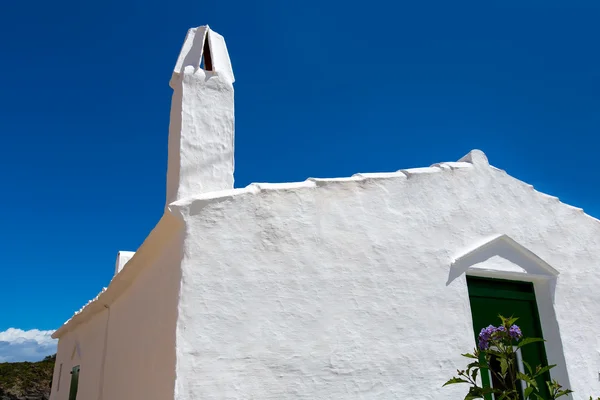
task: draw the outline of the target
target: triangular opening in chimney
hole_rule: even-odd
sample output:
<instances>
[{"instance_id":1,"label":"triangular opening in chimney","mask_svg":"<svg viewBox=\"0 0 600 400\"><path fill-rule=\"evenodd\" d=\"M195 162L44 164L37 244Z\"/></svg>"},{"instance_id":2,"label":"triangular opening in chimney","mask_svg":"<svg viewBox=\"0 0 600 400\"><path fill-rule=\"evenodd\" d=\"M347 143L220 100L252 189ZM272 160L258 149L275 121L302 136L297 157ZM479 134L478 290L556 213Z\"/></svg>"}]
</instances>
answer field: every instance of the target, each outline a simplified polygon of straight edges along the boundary
<instances>
[{"instance_id":1,"label":"triangular opening in chimney","mask_svg":"<svg viewBox=\"0 0 600 400\"><path fill-rule=\"evenodd\" d=\"M208 31L205 36L205 39L203 47L203 55L200 64L200 68L204 69L206 71L213 71L212 57L211 54L209 42L209 38L208 37L210 33Z\"/></svg>"}]
</instances>

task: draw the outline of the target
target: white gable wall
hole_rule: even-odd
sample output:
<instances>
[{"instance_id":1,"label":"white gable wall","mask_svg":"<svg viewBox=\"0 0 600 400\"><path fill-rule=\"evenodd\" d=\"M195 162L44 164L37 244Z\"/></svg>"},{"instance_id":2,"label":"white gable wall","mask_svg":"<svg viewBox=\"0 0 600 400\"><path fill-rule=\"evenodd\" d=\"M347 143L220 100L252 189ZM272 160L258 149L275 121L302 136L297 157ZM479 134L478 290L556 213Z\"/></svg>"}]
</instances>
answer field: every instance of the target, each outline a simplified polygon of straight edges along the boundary
<instances>
[{"instance_id":1,"label":"white gable wall","mask_svg":"<svg viewBox=\"0 0 600 400\"><path fill-rule=\"evenodd\" d=\"M460 354L475 347L465 274L448 283L454 256L493 235L506 234L538 255L559 271L555 296L556 319L561 332L543 332L547 338L562 338L569 380L578 400L600 392L598 341L595 327L600 319L600 273L600 222L576 210L485 164L485 157L475 152L476 166L451 169L449 165L374 178L357 177L333 180L313 180L298 184L259 185L224 193L206 195L171 206L187 223L177 333L177 372L176 395L177 400L254 398L267 399L393 398L452 399L464 394L465 387L440 388L458 367L466 365Z\"/></svg>"},{"instance_id":2,"label":"white gable wall","mask_svg":"<svg viewBox=\"0 0 600 400\"><path fill-rule=\"evenodd\" d=\"M189 30L170 82L174 90L171 114L167 184L167 212L155 230L127 263L118 264L111 286L54 334L60 338L55 379L63 362L60 392L52 391L52 400L67 400L71 366L81 365L79 399L106 400L135 399L315 399L350 398L455 399L464 394L465 387L440 388L465 361L459 354L473 349L474 344L465 273L508 274L535 281L544 334L555 348L547 353L551 362L560 363L553 375L576 391L576 400L599 393L600 345L595 332L600 316L600 273L600 223L578 209L564 205L488 165L484 154L475 151L459 162L384 174L362 174L349 178L314 180L289 184L256 184L244 189L233 189L233 73L223 38L205 26ZM536 270L512 259L492 257L458 272L455 258L482 240L504 234L545 260L555 273L548 278L534 278ZM213 70L202 70L199 63L210 47ZM173 228L172 213L182 218L186 227ZM70 359L75 342L79 344L78 360Z\"/></svg>"},{"instance_id":3,"label":"white gable wall","mask_svg":"<svg viewBox=\"0 0 600 400\"><path fill-rule=\"evenodd\" d=\"M180 251L181 237L175 232L161 255L149 264L133 283L110 307L110 319L108 339L108 349L104 371L103 400L132 399L157 400L172 399L175 375L175 330L180 279L179 263L181 258ZM82 369L81 376L86 373Z\"/></svg>"},{"instance_id":4,"label":"white gable wall","mask_svg":"<svg viewBox=\"0 0 600 400\"><path fill-rule=\"evenodd\" d=\"M107 312L99 312L95 317L80 325L74 330L61 337L58 344L57 355L53 377L53 382L50 400L68 400L71 378L71 369L79 364L81 369L78 395L80 399L97 399L97 395L100 385L102 354L104 347L104 338L107 316ZM63 367L60 376L60 387L58 383L59 372L61 363Z\"/></svg>"},{"instance_id":5,"label":"white gable wall","mask_svg":"<svg viewBox=\"0 0 600 400\"><path fill-rule=\"evenodd\" d=\"M57 331L53 336L60 337L61 350L71 335L82 337L81 341L89 348L88 363L94 362L94 369L81 365L79 399L161 399L172 398L175 375L175 328L180 280L180 267L182 239L179 224L167 213L137 252L119 252L115 268L115 276L109 287ZM170 84L173 90L169 131L169 151L167 173L167 203L199 193L233 188L234 112L233 74L225 42L221 35L204 26L189 30L174 69ZM85 327L88 323L96 326L91 334ZM96 342L100 331L102 342ZM60 349L59 357L65 356Z\"/></svg>"},{"instance_id":6,"label":"white gable wall","mask_svg":"<svg viewBox=\"0 0 600 400\"><path fill-rule=\"evenodd\" d=\"M172 399L175 379L175 331L180 281L180 270L182 231L173 224L164 223L156 231L150 244L152 248L137 252L135 257L127 265L115 278L107 290L85 308L83 313L93 305L101 310L87 316L84 321L73 325L81 319L77 314L67 326L69 331L61 332L50 400L68 400L71 377L69 373L74 365L81 365L78 399L103 400L135 399L154 400ZM124 285L121 294L113 298L115 285ZM78 343L80 356L71 361L71 354ZM57 383L61 362L63 365L60 388ZM133 276L129 267L141 268L139 274ZM127 273L133 278L129 282L120 275Z\"/></svg>"}]
</instances>

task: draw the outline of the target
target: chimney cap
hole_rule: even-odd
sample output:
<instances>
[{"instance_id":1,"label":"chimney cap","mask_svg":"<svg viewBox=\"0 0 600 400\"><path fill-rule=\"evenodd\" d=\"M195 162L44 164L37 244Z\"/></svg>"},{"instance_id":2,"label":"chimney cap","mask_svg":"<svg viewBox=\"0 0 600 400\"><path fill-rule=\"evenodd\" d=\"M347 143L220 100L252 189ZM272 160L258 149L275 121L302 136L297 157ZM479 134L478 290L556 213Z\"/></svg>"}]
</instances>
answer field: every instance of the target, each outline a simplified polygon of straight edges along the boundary
<instances>
[{"instance_id":1,"label":"chimney cap","mask_svg":"<svg viewBox=\"0 0 600 400\"><path fill-rule=\"evenodd\" d=\"M125 265L135 254L135 252L127 251L119 251L117 255L115 269L115 274L113 275L116 275L122 270Z\"/></svg>"},{"instance_id":2,"label":"chimney cap","mask_svg":"<svg viewBox=\"0 0 600 400\"><path fill-rule=\"evenodd\" d=\"M227 48L223 36L214 31L207 25L189 29L175 66L173 73L174 76L183 74L186 67L190 66L194 67L194 71L199 70L203 57L205 61L210 60L211 72L224 78L232 84L235 80Z\"/></svg>"}]
</instances>

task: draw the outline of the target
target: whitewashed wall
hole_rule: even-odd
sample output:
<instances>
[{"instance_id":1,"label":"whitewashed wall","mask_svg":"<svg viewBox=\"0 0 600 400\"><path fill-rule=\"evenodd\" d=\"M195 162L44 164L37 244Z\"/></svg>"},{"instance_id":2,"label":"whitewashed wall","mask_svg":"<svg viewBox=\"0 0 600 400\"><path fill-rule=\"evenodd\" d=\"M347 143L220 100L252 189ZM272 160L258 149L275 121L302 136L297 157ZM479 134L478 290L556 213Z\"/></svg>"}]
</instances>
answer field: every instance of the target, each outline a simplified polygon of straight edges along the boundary
<instances>
[{"instance_id":1,"label":"whitewashed wall","mask_svg":"<svg viewBox=\"0 0 600 400\"><path fill-rule=\"evenodd\" d=\"M105 303L109 307L92 315L84 322L73 327L60 338L50 400L68 400L71 368L78 364L81 368L77 400L117 400L124 399L162 400L173 398L175 375L175 331L180 281L180 270L182 231L163 229L162 234L165 240L156 258L147 256L149 252L139 252L135 255L147 258L137 263L148 264L139 266L141 271L113 302L105 299L114 289L113 284L92 304ZM63 363L60 388L57 384L60 363ZM78 343L80 351L71 359L75 343ZM120 280L119 285L127 284Z\"/></svg>"},{"instance_id":2,"label":"whitewashed wall","mask_svg":"<svg viewBox=\"0 0 600 400\"><path fill-rule=\"evenodd\" d=\"M108 344L102 400L134 399L145 400L157 400L172 399L175 379L175 330L180 279L179 265L181 258L180 251L181 236L173 235L172 242L165 246L165 251L137 277L131 287L111 305Z\"/></svg>"},{"instance_id":3,"label":"whitewashed wall","mask_svg":"<svg viewBox=\"0 0 600 400\"><path fill-rule=\"evenodd\" d=\"M109 288L56 333L60 338L55 381L60 363L64 363L59 393L53 389L52 400L67 400L71 365L81 365L80 400L307 399L460 399L466 387L440 388L465 361L459 354L473 349L474 344L465 272L504 277L509 273L534 282L550 362L559 364L552 374L576 391L575 399L586 399L591 394L600 395L600 339L596 332L600 319L600 223L576 208L565 205L488 165L484 154L475 150L460 162L383 174L360 174L350 178L312 180L287 184L255 184L243 189L233 189L233 75L224 39L205 26L189 30L171 80L174 91L170 128L167 204L163 230L157 228L114 279ZM467 249L503 235L508 239L494 242L508 251L480 263ZM210 47L214 71L199 70L200 60ZM186 228L173 228L171 212L181 218ZM548 269L534 258L520 257L530 251L548 263ZM80 345L80 359L70 359L75 342Z\"/></svg>"},{"instance_id":4,"label":"whitewashed wall","mask_svg":"<svg viewBox=\"0 0 600 400\"><path fill-rule=\"evenodd\" d=\"M78 365L85 374L80 374L78 399L96 399L100 384L101 367L104 337L107 315L106 311L96 314L94 318L78 326L76 330L69 332L59 340L50 400L68 400L71 378L71 369ZM63 372L59 374L61 363ZM58 382L60 374L60 386Z\"/></svg>"},{"instance_id":5,"label":"whitewashed wall","mask_svg":"<svg viewBox=\"0 0 600 400\"><path fill-rule=\"evenodd\" d=\"M181 296L177 326L177 377L176 400L215 399L459 399L466 387L441 388L442 383L466 362L458 355L474 348L470 309L464 273L449 284L452 259L484 238L504 233L539 256L560 272L554 300L560 332L544 332L545 336L562 337L568 371L567 383L577 392L575 399L586 399L591 394L600 395L600 359L597 326L600 321L600 223L577 209L566 205L488 165L483 153L475 152L465 159L475 164L455 163L391 174L359 175L348 179L312 180L296 184L252 185L248 188L204 195L176 203L169 208L186 220ZM560 378L567 376L563 366Z\"/></svg>"},{"instance_id":6,"label":"whitewashed wall","mask_svg":"<svg viewBox=\"0 0 600 400\"><path fill-rule=\"evenodd\" d=\"M175 374L175 332L179 294L181 253L183 238L182 226L167 212L136 254L129 252L120 252L115 267L116 275L108 288L81 310L55 333L53 337L60 337L59 357L64 357L63 347L67 346L71 336L78 337L90 348L86 360L81 367L80 399L116 400L123 399L162 399L173 398ZM234 77L224 38L206 26L188 30L170 82L173 92L169 133L169 150L167 174L167 203L196 193L233 188L234 152ZM212 59L210 72L200 68L203 59ZM92 334L85 329L85 323L98 325ZM103 343L98 343L96 338L101 330ZM86 368L85 363L92 363L96 369Z\"/></svg>"}]
</instances>

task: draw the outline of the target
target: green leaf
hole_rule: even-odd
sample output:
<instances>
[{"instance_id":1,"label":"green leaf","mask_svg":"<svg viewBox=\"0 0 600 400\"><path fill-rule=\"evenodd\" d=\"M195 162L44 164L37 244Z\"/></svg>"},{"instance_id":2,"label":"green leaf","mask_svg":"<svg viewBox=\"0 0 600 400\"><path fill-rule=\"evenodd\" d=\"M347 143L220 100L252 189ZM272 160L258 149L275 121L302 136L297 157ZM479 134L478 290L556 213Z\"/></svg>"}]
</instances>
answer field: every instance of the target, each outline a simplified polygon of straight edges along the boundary
<instances>
[{"instance_id":1,"label":"green leaf","mask_svg":"<svg viewBox=\"0 0 600 400\"><path fill-rule=\"evenodd\" d=\"M508 364L508 360L505 358L501 358L500 361L501 370L501 374L503 377L505 376L509 366Z\"/></svg>"},{"instance_id":2,"label":"green leaf","mask_svg":"<svg viewBox=\"0 0 600 400\"><path fill-rule=\"evenodd\" d=\"M524 381L529 385L534 388L538 389L537 382L533 378L528 375L521 373L522 372L517 372L516 374L516 378L520 380Z\"/></svg>"},{"instance_id":3,"label":"green leaf","mask_svg":"<svg viewBox=\"0 0 600 400\"><path fill-rule=\"evenodd\" d=\"M527 362L523 360L524 361L522 361L526 368L529 374L533 374L533 371L531 367Z\"/></svg>"},{"instance_id":4,"label":"green leaf","mask_svg":"<svg viewBox=\"0 0 600 400\"><path fill-rule=\"evenodd\" d=\"M480 387L471 387L464 399L465 400L483 399L484 395Z\"/></svg>"},{"instance_id":5,"label":"green leaf","mask_svg":"<svg viewBox=\"0 0 600 400\"><path fill-rule=\"evenodd\" d=\"M469 358L477 359L479 358L474 355L469 353L464 353L466 354L460 354L464 357Z\"/></svg>"},{"instance_id":6,"label":"green leaf","mask_svg":"<svg viewBox=\"0 0 600 400\"><path fill-rule=\"evenodd\" d=\"M485 351L486 353L486 355L494 355L498 357L503 357L505 356L503 352L491 349L489 349Z\"/></svg>"},{"instance_id":7,"label":"green leaf","mask_svg":"<svg viewBox=\"0 0 600 400\"><path fill-rule=\"evenodd\" d=\"M536 342L543 342L546 340L539 338L525 338L518 343L517 348L520 348L528 344Z\"/></svg>"},{"instance_id":8,"label":"green leaf","mask_svg":"<svg viewBox=\"0 0 600 400\"><path fill-rule=\"evenodd\" d=\"M511 399L518 398L518 396L517 392L510 390L512 391L505 391L501 392L501 394L499 398L497 398L498 400Z\"/></svg>"},{"instance_id":9,"label":"green leaf","mask_svg":"<svg viewBox=\"0 0 600 400\"><path fill-rule=\"evenodd\" d=\"M568 395L568 394L573 393L573 391L568 389L560 391L559 391L556 397L556 398Z\"/></svg>"},{"instance_id":10,"label":"green leaf","mask_svg":"<svg viewBox=\"0 0 600 400\"><path fill-rule=\"evenodd\" d=\"M474 399L484 399L486 395L494 393L497 394L501 392L496 389L488 387L484 388L483 388L476 386L472 387L471 387L465 399L471 400Z\"/></svg>"},{"instance_id":11,"label":"green leaf","mask_svg":"<svg viewBox=\"0 0 600 400\"><path fill-rule=\"evenodd\" d=\"M464 399L465 400L483 399L484 399L484 397L479 395L477 395L467 394Z\"/></svg>"},{"instance_id":12,"label":"green leaf","mask_svg":"<svg viewBox=\"0 0 600 400\"><path fill-rule=\"evenodd\" d=\"M501 315L497 316L501 319L503 325L506 326L510 326L514 324L514 323L519 319L514 317L506 318Z\"/></svg>"},{"instance_id":13,"label":"green leaf","mask_svg":"<svg viewBox=\"0 0 600 400\"><path fill-rule=\"evenodd\" d=\"M535 387L529 386L525 389L524 394L526 400L527 400L533 392Z\"/></svg>"},{"instance_id":14,"label":"green leaf","mask_svg":"<svg viewBox=\"0 0 600 400\"><path fill-rule=\"evenodd\" d=\"M477 376L479 369L474 369L472 372L472 373L471 377L473 381L476 381L477 377Z\"/></svg>"},{"instance_id":15,"label":"green leaf","mask_svg":"<svg viewBox=\"0 0 600 400\"><path fill-rule=\"evenodd\" d=\"M541 368L539 368L539 365L534 376L535 377L537 377L543 374L556 366L557 365L551 365Z\"/></svg>"},{"instance_id":16,"label":"green leaf","mask_svg":"<svg viewBox=\"0 0 600 400\"><path fill-rule=\"evenodd\" d=\"M480 367L480 363L478 362L474 362L472 363L471 363L467 365L467 369L468 371L473 368L477 367L478 368Z\"/></svg>"},{"instance_id":17,"label":"green leaf","mask_svg":"<svg viewBox=\"0 0 600 400\"><path fill-rule=\"evenodd\" d=\"M462 383L470 383L466 380L461 378L455 377L447 381L443 386L443 387L451 384Z\"/></svg>"},{"instance_id":18,"label":"green leaf","mask_svg":"<svg viewBox=\"0 0 600 400\"><path fill-rule=\"evenodd\" d=\"M481 393L485 395L487 394L498 393L498 389L495 389L491 387L484 387L486 388L481 388Z\"/></svg>"}]
</instances>

